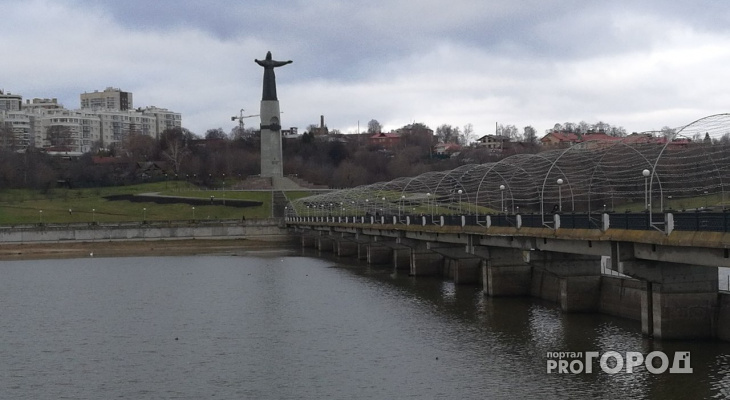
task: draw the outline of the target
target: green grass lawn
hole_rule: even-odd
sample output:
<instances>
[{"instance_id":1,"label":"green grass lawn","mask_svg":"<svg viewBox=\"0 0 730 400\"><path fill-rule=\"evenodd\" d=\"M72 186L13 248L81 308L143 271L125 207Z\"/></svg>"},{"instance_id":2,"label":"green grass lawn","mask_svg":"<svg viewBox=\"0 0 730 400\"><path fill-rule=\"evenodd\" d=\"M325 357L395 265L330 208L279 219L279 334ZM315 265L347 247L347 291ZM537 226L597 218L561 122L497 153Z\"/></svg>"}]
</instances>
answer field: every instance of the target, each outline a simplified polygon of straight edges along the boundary
<instances>
[{"instance_id":1,"label":"green grass lawn","mask_svg":"<svg viewBox=\"0 0 730 400\"><path fill-rule=\"evenodd\" d=\"M10 225L36 223L62 223L151 221L190 220L241 219L243 215L248 219L269 218L271 214L271 191L204 191L184 182L159 182L155 183L115 187L83 189L54 189L46 193L23 189L10 189L0 191L0 225ZM218 198L244 199L263 202L262 206L242 208L217 205L192 207L186 204L159 204L148 202L110 201L103 196L118 194L137 194L150 192L185 197L207 198L212 195Z\"/></svg>"}]
</instances>

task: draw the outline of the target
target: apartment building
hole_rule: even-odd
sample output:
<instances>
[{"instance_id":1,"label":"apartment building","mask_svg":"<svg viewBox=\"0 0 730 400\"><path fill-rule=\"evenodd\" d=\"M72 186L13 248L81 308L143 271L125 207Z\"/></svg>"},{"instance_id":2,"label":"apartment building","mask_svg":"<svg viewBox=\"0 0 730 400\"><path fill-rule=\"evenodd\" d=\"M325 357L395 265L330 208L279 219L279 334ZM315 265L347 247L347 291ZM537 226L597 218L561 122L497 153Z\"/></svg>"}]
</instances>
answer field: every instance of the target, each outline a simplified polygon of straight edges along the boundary
<instances>
[{"instance_id":1,"label":"apartment building","mask_svg":"<svg viewBox=\"0 0 730 400\"><path fill-rule=\"evenodd\" d=\"M27 148L32 145L32 137L31 132L30 117L21 111L12 111L0 110L0 148L15 150L22 150Z\"/></svg>"},{"instance_id":2,"label":"apartment building","mask_svg":"<svg viewBox=\"0 0 730 400\"><path fill-rule=\"evenodd\" d=\"M0 90L0 111L20 111L22 100L22 96L9 93L6 93L2 90Z\"/></svg>"},{"instance_id":3,"label":"apartment building","mask_svg":"<svg viewBox=\"0 0 730 400\"><path fill-rule=\"evenodd\" d=\"M22 96L2 93L0 105L0 125L6 133L10 128L14 134L11 141L8 134L2 135L6 140L0 144L12 142L14 148L25 148L29 146L67 153L83 153L121 145L130 134L142 134L158 139L165 129L182 128L181 114L163 108L151 107L132 109L132 94L108 87L105 91L81 94L82 109L68 110L55 99L41 99L35 98L22 103Z\"/></svg>"},{"instance_id":4,"label":"apartment building","mask_svg":"<svg viewBox=\"0 0 730 400\"><path fill-rule=\"evenodd\" d=\"M89 93L85 92L80 95L80 99L81 109L100 110L109 110L124 111L133 109L133 98L132 93L123 91L117 88L108 87L102 92L96 91Z\"/></svg>"},{"instance_id":5,"label":"apartment building","mask_svg":"<svg viewBox=\"0 0 730 400\"><path fill-rule=\"evenodd\" d=\"M162 132L168 129L181 128L182 124L181 114L173 112L167 109L153 106L150 106L143 109L136 109L140 112L145 115L153 116L155 119L155 124L154 135L150 135L158 140Z\"/></svg>"}]
</instances>

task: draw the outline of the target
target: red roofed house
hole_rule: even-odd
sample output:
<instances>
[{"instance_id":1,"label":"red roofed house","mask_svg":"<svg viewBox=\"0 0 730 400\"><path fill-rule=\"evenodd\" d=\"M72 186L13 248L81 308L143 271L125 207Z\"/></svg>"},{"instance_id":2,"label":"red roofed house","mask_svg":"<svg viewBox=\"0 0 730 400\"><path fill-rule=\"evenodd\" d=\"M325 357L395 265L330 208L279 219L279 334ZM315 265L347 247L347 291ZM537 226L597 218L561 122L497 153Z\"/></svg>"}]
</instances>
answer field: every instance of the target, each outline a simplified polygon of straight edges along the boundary
<instances>
[{"instance_id":1,"label":"red roofed house","mask_svg":"<svg viewBox=\"0 0 730 400\"><path fill-rule=\"evenodd\" d=\"M370 136L368 140L370 145L375 145L385 149L391 149L395 147L400 141L400 135L392 133L377 133L371 136Z\"/></svg>"}]
</instances>

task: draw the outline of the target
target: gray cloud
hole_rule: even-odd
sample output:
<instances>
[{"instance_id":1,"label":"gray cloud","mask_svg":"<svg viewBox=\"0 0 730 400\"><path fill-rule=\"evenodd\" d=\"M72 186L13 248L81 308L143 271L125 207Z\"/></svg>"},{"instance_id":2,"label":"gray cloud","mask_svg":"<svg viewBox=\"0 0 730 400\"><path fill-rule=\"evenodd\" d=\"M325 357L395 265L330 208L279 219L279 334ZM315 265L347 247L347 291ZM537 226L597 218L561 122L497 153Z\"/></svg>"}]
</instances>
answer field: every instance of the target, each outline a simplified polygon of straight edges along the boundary
<instances>
[{"instance_id":1,"label":"gray cloud","mask_svg":"<svg viewBox=\"0 0 730 400\"><path fill-rule=\"evenodd\" d=\"M57 2L36 0L3 3L6 24L0 25L0 51L13 61L0 64L0 87L30 97L58 97L68 108L78 107L78 93L114 86L134 93L136 106L157 105L183 113L184 125L200 135L209 128L233 128L229 118L243 108L257 112L261 89L261 69L252 62L270 50L277 59L293 59L295 64L276 70L284 124L304 128L324 114L330 127L352 132L375 117L389 129L416 120L432 125L473 123L478 135L491 132L495 122L536 127L540 133L557 122L602 120L635 131L682 125L705 115L725 111L730 85L724 77L730 54L725 48L729 35L729 7L722 2L704 1L682 4L658 2L508 1L441 1L375 0L365 3L326 0L302 1L95 1Z\"/></svg>"}]
</instances>

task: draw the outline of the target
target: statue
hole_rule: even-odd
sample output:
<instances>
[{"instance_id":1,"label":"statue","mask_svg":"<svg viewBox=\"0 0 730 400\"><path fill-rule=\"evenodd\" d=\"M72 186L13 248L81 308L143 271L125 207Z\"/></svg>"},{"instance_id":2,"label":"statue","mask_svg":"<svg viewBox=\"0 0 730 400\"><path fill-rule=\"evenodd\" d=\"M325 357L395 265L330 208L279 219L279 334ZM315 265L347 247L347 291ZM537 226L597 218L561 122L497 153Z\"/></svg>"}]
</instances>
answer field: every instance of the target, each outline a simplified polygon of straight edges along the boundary
<instances>
[{"instance_id":1,"label":"statue","mask_svg":"<svg viewBox=\"0 0 730 400\"><path fill-rule=\"evenodd\" d=\"M262 101L271 100L278 101L277 96L274 68L282 66L293 62L291 60L285 61L280 61L272 60L271 52L268 51L265 60L254 59L256 63L264 68L263 87Z\"/></svg>"}]
</instances>

